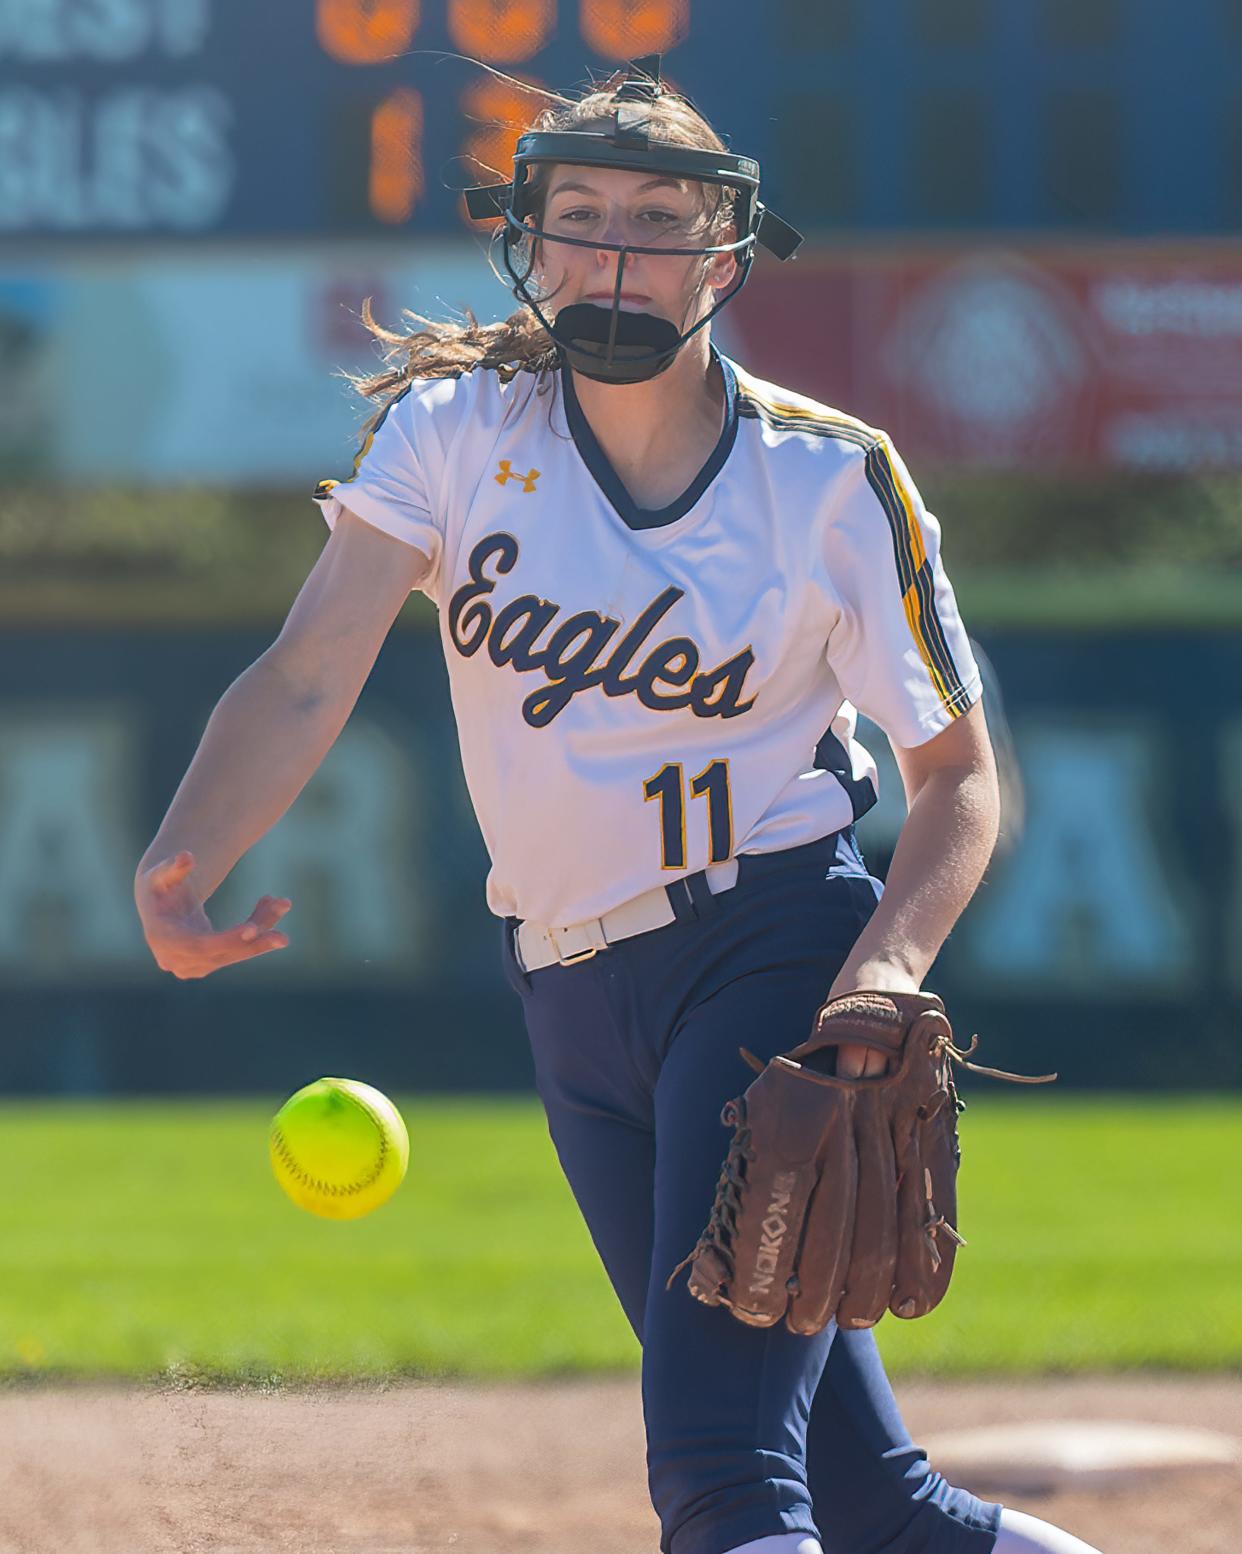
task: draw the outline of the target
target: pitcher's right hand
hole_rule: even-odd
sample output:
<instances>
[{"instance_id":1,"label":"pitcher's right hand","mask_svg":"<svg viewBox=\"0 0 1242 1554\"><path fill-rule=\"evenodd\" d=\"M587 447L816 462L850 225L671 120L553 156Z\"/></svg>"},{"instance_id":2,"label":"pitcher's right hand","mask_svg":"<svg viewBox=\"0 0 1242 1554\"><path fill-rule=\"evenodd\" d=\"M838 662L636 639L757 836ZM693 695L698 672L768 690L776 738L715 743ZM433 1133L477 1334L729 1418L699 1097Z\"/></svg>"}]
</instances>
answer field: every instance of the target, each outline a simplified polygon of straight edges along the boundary
<instances>
[{"instance_id":1,"label":"pitcher's right hand","mask_svg":"<svg viewBox=\"0 0 1242 1554\"><path fill-rule=\"evenodd\" d=\"M290 899L263 896L247 919L224 931L214 929L190 880L195 861L192 853L184 851L156 863L140 873L135 882L135 898L146 941L159 967L180 979L201 978L225 966L285 948L290 940L274 927L291 907Z\"/></svg>"}]
</instances>

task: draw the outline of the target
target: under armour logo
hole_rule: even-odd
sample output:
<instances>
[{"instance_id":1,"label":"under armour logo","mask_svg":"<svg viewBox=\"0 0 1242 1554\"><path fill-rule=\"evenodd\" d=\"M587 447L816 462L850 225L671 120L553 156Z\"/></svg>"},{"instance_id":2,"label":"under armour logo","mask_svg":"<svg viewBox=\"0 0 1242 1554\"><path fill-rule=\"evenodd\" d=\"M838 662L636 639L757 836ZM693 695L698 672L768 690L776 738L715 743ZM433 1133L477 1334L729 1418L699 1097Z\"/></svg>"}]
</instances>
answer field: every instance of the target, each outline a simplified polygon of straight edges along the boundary
<instances>
[{"instance_id":1,"label":"under armour logo","mask_svg":"<svg viewBox=\"0 0 1242 1554\"><path fill-rule=\"evenodd\" d=\"M510 459L501 459L499 463L499 472L493 477L497 483L503 486L510 479L522 482L522 489L524 493L535 492L537 480L542 472L533 468L525 474L512 471Z\"/></svg>"}]
</instances>

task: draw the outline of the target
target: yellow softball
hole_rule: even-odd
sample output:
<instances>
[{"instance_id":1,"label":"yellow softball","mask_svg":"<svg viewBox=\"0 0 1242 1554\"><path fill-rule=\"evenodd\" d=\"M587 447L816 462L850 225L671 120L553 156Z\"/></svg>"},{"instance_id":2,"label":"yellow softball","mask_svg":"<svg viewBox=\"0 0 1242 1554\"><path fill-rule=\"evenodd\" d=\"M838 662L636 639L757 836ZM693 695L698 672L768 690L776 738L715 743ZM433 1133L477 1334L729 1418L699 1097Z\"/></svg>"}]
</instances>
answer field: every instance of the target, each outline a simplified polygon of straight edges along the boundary
<instances>
[{"instance_id":1,"label":"yellow softball","mask_svg":"<svg viewBox=\"0 0 1242 1554\"><path fill-rule=\"evenodd\" d=\"M385 1202L401 1183L408 1167L409 1145L407 1129L395 1105L377 1089L354 1079L322 1078L293 1093L273 1118L269 1139L270 1160L278 1183L295 1204L316 1215L334 1220L362 1217Z\"/></svg>"}]
</instances>

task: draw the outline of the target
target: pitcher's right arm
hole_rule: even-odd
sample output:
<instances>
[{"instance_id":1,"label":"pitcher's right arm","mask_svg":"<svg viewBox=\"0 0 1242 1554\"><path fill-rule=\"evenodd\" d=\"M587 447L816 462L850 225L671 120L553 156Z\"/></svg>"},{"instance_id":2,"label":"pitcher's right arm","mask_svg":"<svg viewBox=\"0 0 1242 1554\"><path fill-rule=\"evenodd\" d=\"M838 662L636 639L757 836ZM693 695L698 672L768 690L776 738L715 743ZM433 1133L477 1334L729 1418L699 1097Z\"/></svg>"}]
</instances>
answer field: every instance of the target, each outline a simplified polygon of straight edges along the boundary
<instances>
[{"instance_id":1,"label":"pitcher's right arm","mask_svg":"<svg viewBox=\"0 0 1242 1554\"><path fill-rule=\"evenodd\" d=\"M221 966L284 947L287 941L274 927L290 906L286 898L263 897L246 921L217 932L202 906L244 853L281 818L313 774L345 724L399 609L432 565L424 552L343 511L276 640L225 692L213 712L192 761L135 875L135 898L147 941L158 964L180 978L200 977Z\"/></svg>"}]
</instances>

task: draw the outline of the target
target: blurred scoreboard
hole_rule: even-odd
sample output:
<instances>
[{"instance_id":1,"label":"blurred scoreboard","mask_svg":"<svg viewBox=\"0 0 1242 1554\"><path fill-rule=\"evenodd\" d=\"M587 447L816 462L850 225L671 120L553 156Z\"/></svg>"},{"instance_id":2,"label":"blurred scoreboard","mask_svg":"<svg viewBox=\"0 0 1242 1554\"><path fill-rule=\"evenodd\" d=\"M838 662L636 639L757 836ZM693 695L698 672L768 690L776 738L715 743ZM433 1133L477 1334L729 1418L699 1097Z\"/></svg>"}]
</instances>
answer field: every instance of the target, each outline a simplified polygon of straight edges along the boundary
<instances>
[{"instance_id":1,"label":"blurred scoreboard","mask_svg":"<svg viewBox=\"0 0 1242 1554\"><path fill-rule=\"evenodd\" d=\"M386 0L0 0L0 235L10 238L373 236L405 230L460 231L459 189L507 166L516 133L545 103L455 54L472 57L537 84L572 88L643 52L672 52L692 36L690 0ZM698 0L696 74L707 79L725 51L706 0Z\"/></svg>"},{"instance_id":2,"label":"blurred scoreboard","mask_svg":"<svg viewBox=\"0 0 1242 1554\"><path fill-rule=\"evenodd\" d=\"M920 0L509 0L0 0L0 241L400 236L462 233L459 189L507 167L513 140L544 102L470 60L540 86L572 92L629 58L661 51L668 79L690 94L736 149L759 158L770 203L807 232L1069 232L1086 235L1236 234L1242 222L1242 4L1233 0Z\"/></svg>"}]
</instances>

